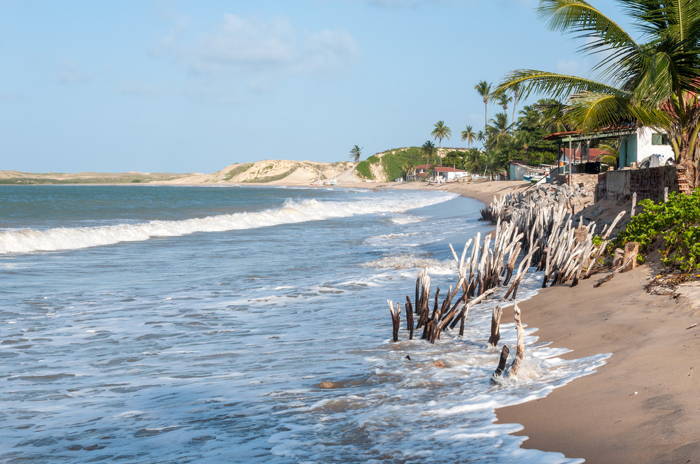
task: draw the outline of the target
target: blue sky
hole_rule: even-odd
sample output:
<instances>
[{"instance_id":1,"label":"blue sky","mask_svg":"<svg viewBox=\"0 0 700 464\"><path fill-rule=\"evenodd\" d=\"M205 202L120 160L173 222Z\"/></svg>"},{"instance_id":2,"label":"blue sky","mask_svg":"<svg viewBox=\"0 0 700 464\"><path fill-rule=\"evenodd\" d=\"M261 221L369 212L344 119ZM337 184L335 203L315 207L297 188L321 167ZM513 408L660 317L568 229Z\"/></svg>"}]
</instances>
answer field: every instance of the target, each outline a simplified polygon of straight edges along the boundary
<instances>
[{"instance_id":1,"label":"blue sky","mask_svg":"<svg viewBox=\"0 0 700 464\"><path fill-rule=\"evenodd\" d=\"M5 60L0 80L0 168L39 172L54 171L108 171L211 172L231 163L267 159L331 161L346 160L353 144L361 145L365 156L392 147L423 144L436 120L445 120L455 135L446 145L461 145L457 135L468 123L478 129L483 126L483 106L473 87L479 80L498 81L510 70L523 67L587 74L591 61L575 55L578 42L548 30L535 11L536 0L191 0L57 1L1 0L0 5L0 52ZM600 8L611 8L611 1L599 1Z\"/></svg>"}]
</instances>

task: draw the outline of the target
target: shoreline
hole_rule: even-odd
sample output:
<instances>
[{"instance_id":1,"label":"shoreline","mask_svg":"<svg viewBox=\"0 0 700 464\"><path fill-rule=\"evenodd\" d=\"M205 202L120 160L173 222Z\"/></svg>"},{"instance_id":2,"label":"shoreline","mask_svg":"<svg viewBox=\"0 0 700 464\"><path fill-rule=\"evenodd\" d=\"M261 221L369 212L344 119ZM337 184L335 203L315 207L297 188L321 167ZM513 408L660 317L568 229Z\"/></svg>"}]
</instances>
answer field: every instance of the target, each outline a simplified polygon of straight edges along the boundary
<instances>
[{"instance_id":1,"label":"shoreline","mask_svg":"<svg viewBox=\"0 0 700 464\"><path fill-rule=\"evenodd\" d=\"M597 288L592 286L600 276L595 275L575 287L559 286L542 289L530 299L519 303L526 326L536 328L537 342L571 350L561 357L567 360L610 352L610 359L593 373L578 378L542 398L511 406L496 409L497 424L520 424L524 428L512 435L527 437L521 448L564 453L568 458L584 458L587 463L646 464L700 463L700 402L698 398L700 370L694 357L700 350L700 326L692 327L700 318L700 307L691 308L687 300L675 300L667 296L650 294L643 288L652 271L648 266L641 266L631 271L617 275L613 280ZM497 195L517 190L518 184L513 182L506 186L477 191L479 184L448 184L434 190L448 190L487 204ZM512 322L512 307L506 307L504 322Z\"/></svg>"},{"instance_id":2,"label":"shoreline","mask_svg":"<svg viewBox=\"0 0 700 464\"><path fill-rule=\"evenodd\" d=\"M700 308L689 309L688 305L665 296L650 295L643 288L650 269L644 266L619 275L599 288L591 287L600 275L581 281L577 287L559 286L540 289L532 298L519 303L526 326L535 328L539 342L572 350L561 357L565 359L578 358L609 352L612 356L594 373L580 377L549 393L546 397L495 410L497 424L521 424L524 428L513 435L527 437L520 447L562 453L571 458L582 458L591 463L700 463L700 403L698 399L700 380L695 358L700 349L700 326L689 328L700 320ZM332 186L273 184L178 184L156 183L112 184L27 184L23 185L238 187L360 188L368 190L404 190L447 191L488 204L494 197L533 185L520 181L492 181L488 182L429 185L422 183L344 183ZM512 309L506 305L503 322L511 322Z\"/></svg>"},{"instance_id":3,"label":"shoreline","mask_svg":"<svg viewBox=\"0 0 700 464\"><path fill-rule=\"evenodd\" d=\"M651 269L643 266L617 276L600 288L593 288L594 276L573 288L560 286L544 289L531 299L520 303L525 323L536 328L541 341L573 350L563 358L580 357L603 353L612 353L608 361L594 373L580 378L550 393L547 397L518 405L497 409L498 423L520 423L525 428L514 435L529 436L522 446L547 451L559 451L570 457L584 458L591 463L691 463L700 460L700 403L697 398L699 382L695 356L700 350L700 328L686 329L696 323L700 312L666 296L650 295L642 288Z\"/></svg>"}]
</instances>

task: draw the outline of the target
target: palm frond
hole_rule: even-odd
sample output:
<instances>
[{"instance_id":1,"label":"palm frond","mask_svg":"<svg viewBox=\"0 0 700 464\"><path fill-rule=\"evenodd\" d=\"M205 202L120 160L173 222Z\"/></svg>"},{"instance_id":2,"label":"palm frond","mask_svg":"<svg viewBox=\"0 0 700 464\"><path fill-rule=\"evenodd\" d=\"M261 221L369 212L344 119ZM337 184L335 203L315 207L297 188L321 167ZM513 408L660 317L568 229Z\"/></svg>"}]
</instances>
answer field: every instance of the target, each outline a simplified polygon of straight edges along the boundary
<instances>
[{"instance_id":1,"label":"palm frond","mask_svg":"<svg viewBox=\"0 0 700 464\"><path fill-rule=\"evenodd\" d=\"M584 0L541 0L538 10L540 14L548 20L550 29L575 33L578 37L585 38L589 42L582 48L589 52L603 52L610 49L623 48L637 48L636 41L622 27L613 20Z\"/></svg>"},{"instance_id":2,"label":"palm frond","mask_svg":"<svg viewBox=\"0 0 700 464\"><path fill-rule=\"evenodd\" d=\"M567 110L567 118L579 129L585 131L591 131L633 122L635 119L629 108L629 99L607 93L587 92L583 92L573 96L570 101L570 105Z\"/></svg>"},{"instance_id":3,"label":"palm frond","mask_svg":"<svg viewBox=\"0 0 700 464\"><path fill-rule=\"evenodd\" d=\"M503 83L497 88L497 92L503 92L519 84L522 85L523 93L523 97L527 98L531 93L546 94L551 97L557 99L563 98L573 94L584 92L594 92L605 93L623 96L629 93L610 85L581 77L537 70L516 70L507 76Z\"/></svg>"}]
</instances>

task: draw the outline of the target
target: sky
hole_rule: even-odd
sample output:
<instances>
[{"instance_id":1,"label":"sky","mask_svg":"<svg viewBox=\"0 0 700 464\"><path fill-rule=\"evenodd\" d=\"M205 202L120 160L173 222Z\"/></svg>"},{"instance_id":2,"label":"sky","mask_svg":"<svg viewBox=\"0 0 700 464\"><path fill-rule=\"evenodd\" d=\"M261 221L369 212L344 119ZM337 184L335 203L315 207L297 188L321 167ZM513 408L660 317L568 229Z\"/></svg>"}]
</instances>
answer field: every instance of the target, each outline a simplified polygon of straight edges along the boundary
<instances>
[{"instance_id":1,"label":"sky","mask_svg":"<svg viewBox=\"0 0 700 464\"><path fill-rule=\"evenodd\" d=\"M483 129L483 105L473 86L480 80L498 83L512 69L531 68L589 75L592 61L575 53L579 42L549 29L535 11L537 0L125 0L108 2L89 0L0 0L0 54L4 61L0 77L0 169L36 172L119 171L172 172L213 172L231 163L270 159L348 161L351 147L359 144L365 157L388 148L419 145L429 139L433 123L443 119L454 134L445 146L462 146L459 134L467 124ZM610 0L595 3L619 17Z\"/></svg>"}]
</instances>

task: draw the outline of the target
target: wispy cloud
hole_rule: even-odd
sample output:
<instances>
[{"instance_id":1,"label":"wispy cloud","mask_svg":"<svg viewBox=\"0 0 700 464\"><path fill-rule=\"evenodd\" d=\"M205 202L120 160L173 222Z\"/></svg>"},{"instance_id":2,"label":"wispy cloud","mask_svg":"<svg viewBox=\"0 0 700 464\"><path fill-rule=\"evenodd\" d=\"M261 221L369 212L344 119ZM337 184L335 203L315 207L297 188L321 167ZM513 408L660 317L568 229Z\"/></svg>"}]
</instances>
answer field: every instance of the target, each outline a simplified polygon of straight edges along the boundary
<instances>
[{"instance_id":1,"label":"wispy cloud","mask_svg":"<svg viewBox=\"0 0 700 464\"><path fill-rule=\"evenodd\" d=\"M225 14L222 20L215 29L192 38L187 35L181 26L166 36L155 50L156 55L172 57L195 73L213 73L223 71L241 71L249 73L284 72L312 72L336 69L350 63L359 53L357 44L351 35L345 31L328 29L312 32L302 31L296 28L287 20L282 18L267 20L248 18L233 14Z\"/></svg>"}]
</instances>

